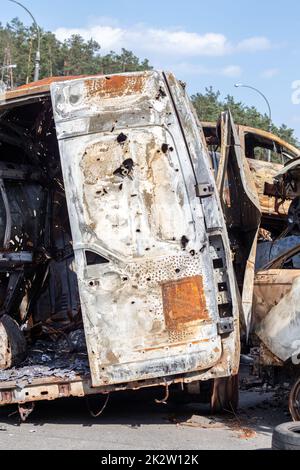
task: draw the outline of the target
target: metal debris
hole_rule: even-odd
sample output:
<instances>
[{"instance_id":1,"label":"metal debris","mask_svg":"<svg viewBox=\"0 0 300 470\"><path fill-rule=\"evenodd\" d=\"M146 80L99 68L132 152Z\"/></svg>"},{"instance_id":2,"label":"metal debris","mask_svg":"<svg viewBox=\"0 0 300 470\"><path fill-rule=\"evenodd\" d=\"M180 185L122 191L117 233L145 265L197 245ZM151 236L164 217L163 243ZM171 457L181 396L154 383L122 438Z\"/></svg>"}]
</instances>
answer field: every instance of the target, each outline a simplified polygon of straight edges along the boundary
<instances>
[{"instance_id":1,"label":"metal debris","mask_svg":"<svg viewBox=\"0 0 300 470\"><path fill-rule=\"evenodd\" d=\"M86 397L86 401L89 412L92 417L96 419L97 418L101 416L104 412L107 406L110 399L110 394L107 394L106 400L105 401L100 411L96 412L92 411L90 404L90 401L88 397Z\"/></svg>"},{"instance_id":2,"label":"metal debris","mask_svg":"<svg viewBox=\"0 0 300 470\"><path fill-rule=\"evenodd\" d=\"M156 399L155 402L157 404L162 404L167 405L167 403L169 399L170 394L169 387L169 386L166 382L166 390L165 397L161 400Z\"/></svg>"},{"instance_id":3,"label":"metal debris","mask_svg":"<svg viewBox=\"0 0 300 470\"><path fill-rule=\"evenodd\" d=\"M19 414L22 422L25 423L30 415L33 413L35 407L35 403L28 403L24 404L19 404L18 407Z\"/></svg>"},{"instance_id":4,"label":"metal debris","mask_svg":"<svg viewBox=\"0 0 300 470\"><path fill-rule=\"evenodd\" d=\"M16 387L23 388L27 384L38 378L49 377L65 378L70 380L75 379L77 375L84 376L89 376L90 372L85 340L84 333L82 329L69 334L67 338L59 341L55 343L50 340L40 340L35 343L33 347L29 350L27 358L20 366L4 371L0 371L0 382L16 382Z\"/></svg>"}]
</instances>

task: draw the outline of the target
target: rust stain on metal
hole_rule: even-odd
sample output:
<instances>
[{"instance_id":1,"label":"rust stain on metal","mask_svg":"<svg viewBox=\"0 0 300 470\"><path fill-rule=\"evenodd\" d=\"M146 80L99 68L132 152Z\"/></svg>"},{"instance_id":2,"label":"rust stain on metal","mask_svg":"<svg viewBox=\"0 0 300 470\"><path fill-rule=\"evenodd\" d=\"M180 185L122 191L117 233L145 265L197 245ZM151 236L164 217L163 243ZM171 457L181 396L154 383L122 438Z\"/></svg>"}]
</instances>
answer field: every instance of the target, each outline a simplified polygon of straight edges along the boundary
<instances>
[{"instance_id":1,"label":"rust stain on metal","mask_svg":"<svg viewBox=\"0 0 300 470\"><path fill-rule=\"evenodd\" d=\"M76 76L70 76L50 77L18 87L18 88L9 91L4 94L4 100L8 101L19 97L22 98L29 96L31 96L42 93L49 93L51 84L54 83L69 81L86 77L86 75L80 75Z\"/></svg>"},{"instance_id":2,"label":"rust stain on metal","mask_svg":"<svg viewBox=\"0 0 300 470\"><path fill-rule=\"evenodd\" d=\"M3 404L8 404L12 403L13 399L13 395L12 391L2 391L1 393L0 391L1 402L5 403Z\"/></svg>"},{"instance_id":3,"label":"rust stain on metal","mask_svg":"<svg viewBox=\"0 0 300 470\"><path fill-rule=\"evenodd\" d=\"M89 97L94 97L94 96L114 98L117 97L141 93L144 87L145 81L145 75L129 76L116 75L114 76L110 76L96 80L88 80L84 83Z\"/></svg>"},{"instance_id":4,"label":"rust stain on metal","mask_svg":"<svg viewBox=\"0 0 300 470\"><path fill-rule=\"evenodd\" d=\"M285 363L278 358L262 343L260 345L260 364L261 364L268 367L274 366L275 367L283 367Z\"/></svg>"},{"instance_id":5,"label":"rust stain on metal","mask_svg":"<svg viewBox=\"0 0 300 470\"><path fill-rule=\"evenodd\" d=\"M59 393L60 397L69 397L71 394L71 387L70 383L65 383L67 384L60 384L58 385Z\"/></svg>"},{"instance_id":6,"label":"rust stain on metal","mask_svg":"<svg viewBox=\"0 0 300 470\"><path fill-rule=\"evenodd\" d=\"M203 280L202 276L197 276L178 281L165 283L162 287L163 291L163 298L164 312L167 328L174 331L182 330L186 325L195 322L208 320L209 318L204 291Z\"/></svg>"},{"instance_id":7,"label":"rust stain on metal","mask_svg":"<svg viewBox=\"0 0 300 470\"><path fill-rule=\"evenodd\" d=\"M263 214L277 216L279 215L285 217L289 210L290 204L290 200L279 205L276 197L269 196L265 194L265 187L266 183L272 185L274 181L274 178L283 167L283 165L261 161L258 160L248 159L248 161L254 182L258 193Z\"/></svg>"}]
</instances>

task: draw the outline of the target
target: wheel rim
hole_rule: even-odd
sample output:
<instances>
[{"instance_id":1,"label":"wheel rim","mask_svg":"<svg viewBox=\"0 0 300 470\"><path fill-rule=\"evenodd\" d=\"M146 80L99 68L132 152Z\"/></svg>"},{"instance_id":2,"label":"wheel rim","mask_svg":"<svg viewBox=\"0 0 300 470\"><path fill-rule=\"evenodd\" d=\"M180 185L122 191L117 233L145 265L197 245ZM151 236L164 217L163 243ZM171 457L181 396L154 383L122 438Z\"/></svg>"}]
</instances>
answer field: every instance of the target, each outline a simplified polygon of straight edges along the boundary
<instances>
[{"instance_id":1,"label":"wheel rim","mask_svg":"<svg viewBox=\"0 0 300 470\"><path fill-rule=\"evenodd\" d=\"M300 378L291 391L289 403L290 412L294 421L300 421Z\"/></svg>"}]
</instances>

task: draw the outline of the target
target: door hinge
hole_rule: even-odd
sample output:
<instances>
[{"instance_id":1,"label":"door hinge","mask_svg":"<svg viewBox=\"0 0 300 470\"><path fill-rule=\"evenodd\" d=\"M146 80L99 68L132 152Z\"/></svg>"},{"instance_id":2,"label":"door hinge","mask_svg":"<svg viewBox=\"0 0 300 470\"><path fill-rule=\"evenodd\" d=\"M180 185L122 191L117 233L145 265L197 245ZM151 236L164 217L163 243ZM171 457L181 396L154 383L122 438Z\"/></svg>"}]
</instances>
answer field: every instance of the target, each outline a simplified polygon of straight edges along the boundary
<instances>
[{"instance_id":1,"label":"door hinge","mask_svg":"<svg viewBox=\"0 0 300 470\"><path fill-rule=\"evenodd\" d=\"M198 184L196 187L196 193L197 197L201 198L205 198L210 197L214 194L215 190L214 186L208 183L203 183L205 184Z\"/></svg>"},{"instance_id":2,"label":"door hinge","mask_svg":"<svg viewBox=\"0 0 300 470\"><path fill-rule=\"evenodd\" d=\"M218 324L218 333L220 336L232 333L234 330L234 318L223 318L225 319L221 319Z\"/></svg>"}]
</instances>

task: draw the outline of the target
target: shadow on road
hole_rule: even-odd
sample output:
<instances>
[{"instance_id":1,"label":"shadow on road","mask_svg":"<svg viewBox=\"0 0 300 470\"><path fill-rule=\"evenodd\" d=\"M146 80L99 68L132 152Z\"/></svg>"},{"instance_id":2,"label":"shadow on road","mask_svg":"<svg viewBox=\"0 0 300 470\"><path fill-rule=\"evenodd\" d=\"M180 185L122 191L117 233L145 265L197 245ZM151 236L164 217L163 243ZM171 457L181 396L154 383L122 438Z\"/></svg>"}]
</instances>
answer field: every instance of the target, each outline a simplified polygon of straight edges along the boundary
<instances>
[{"instance_id":1,"label":"shadow on road","mask_svg":"<svg viewBox=\"0 0 300 470\"><path fill-rule=\"evenodd\" d=\"M229 413L223 416L211 416L209 409L206 405L194 404L180 404L172 401L172 396L168 405L158 405L154 400L161 399L164 394L164 390L160 388L149 390L112 394L105 410L99 418L92 418L89 412L86 399L77 399L73 398L60 400L53 402L38 402L33 413L27 421L34 427L42 427L47 424L73 424L85 427L112 425L123 425L133 429L138 429L143 426L151 425L174 426L184 426L192 428L213 429L226 429L236 432L241 439L250 439L256 434L270 436L276 426L286 421L290 421L285 409L277 408L274 402L272 393L246 392L241 392L241 407L238 414ZM0 424L19 426L20 422L16 407L7 407L0 410ZM96 413L103 407L105 397L100 397L89 398L89 408Z\"/></svg>"}]
</instances>

